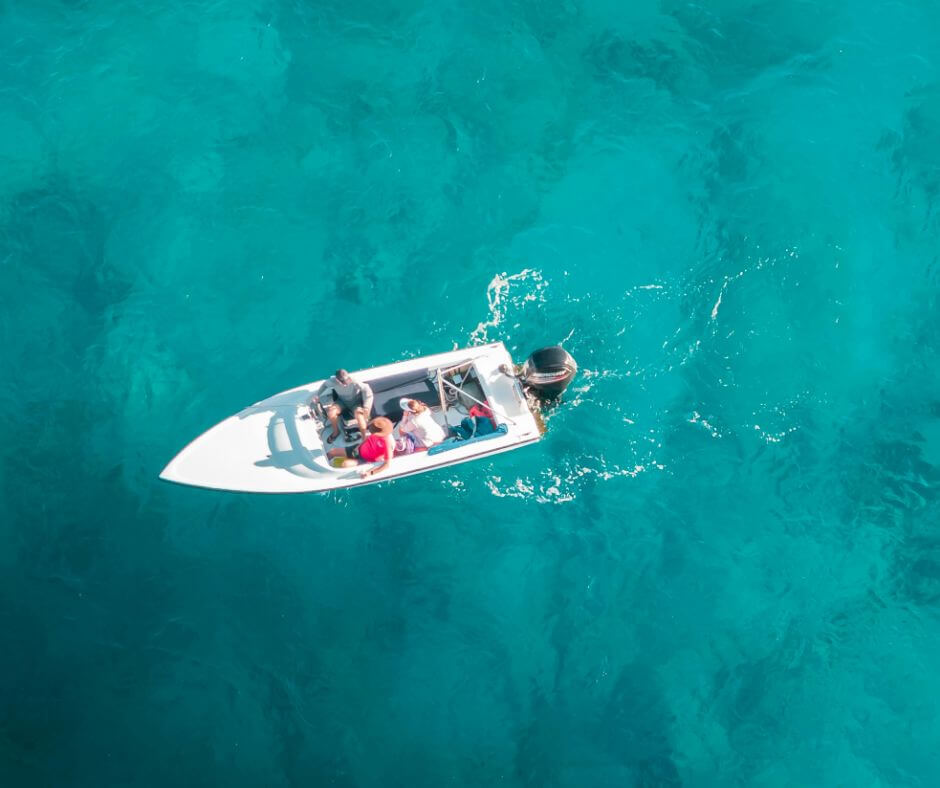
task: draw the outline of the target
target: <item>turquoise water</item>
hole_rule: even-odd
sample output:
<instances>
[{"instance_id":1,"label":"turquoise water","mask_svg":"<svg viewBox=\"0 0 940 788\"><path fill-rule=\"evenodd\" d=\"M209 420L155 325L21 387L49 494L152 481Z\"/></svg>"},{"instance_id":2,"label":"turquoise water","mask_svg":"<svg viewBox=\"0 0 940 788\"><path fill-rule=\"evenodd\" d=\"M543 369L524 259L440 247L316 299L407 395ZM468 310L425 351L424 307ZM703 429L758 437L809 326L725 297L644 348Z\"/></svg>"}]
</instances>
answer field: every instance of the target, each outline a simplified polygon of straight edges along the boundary
<instances>
[{"instance_id":1,"label":"turquoise water","mask_svg":"<svg viewBox=\"0 0 940 788\"><path fill-rule=\"evenodd\" d=\"M940 391L937 384L940 221L940 7L936 3L587 1L169 3L13 0L0 4L0 538L0 784L17 785L654 786L931 786L940 783ZM330 496L262 497L214 493L157 482L158 471L189 439L246 404L328 373L500 338L521 361L533 348L563 340L583 370L538 446L431 475Z\"/></svg>"}]
</instances>

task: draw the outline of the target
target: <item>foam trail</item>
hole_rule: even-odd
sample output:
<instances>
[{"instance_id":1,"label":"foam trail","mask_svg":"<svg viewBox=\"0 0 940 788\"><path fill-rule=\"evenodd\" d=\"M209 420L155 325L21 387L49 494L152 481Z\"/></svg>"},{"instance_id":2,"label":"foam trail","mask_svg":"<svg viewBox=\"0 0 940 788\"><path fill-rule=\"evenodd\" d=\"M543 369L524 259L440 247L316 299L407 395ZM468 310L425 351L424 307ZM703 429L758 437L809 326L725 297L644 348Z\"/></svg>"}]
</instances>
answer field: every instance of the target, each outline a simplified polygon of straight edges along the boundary
<instances>
[{"instance_id":1,"label":"foam trail","mask_svg":"<svg viewBox=\"0 0 940 788\"><path fill-rule=\"evenodd\" d=\"M508 305L516 303L507 299L512 282L523 282L531 279L535 284L534 292L526 293L521 299L521 303L540 299L539 292L547 286L539 270L531 269L524 269L517 273L508 275L504 272L495 276L488 285L486 290L488 305L489 319L480 322L470 334L469 341L471 345L485 344L491 341L488 335L488 330L499 326L505 317Z\"/></svg>"}]
</instances>

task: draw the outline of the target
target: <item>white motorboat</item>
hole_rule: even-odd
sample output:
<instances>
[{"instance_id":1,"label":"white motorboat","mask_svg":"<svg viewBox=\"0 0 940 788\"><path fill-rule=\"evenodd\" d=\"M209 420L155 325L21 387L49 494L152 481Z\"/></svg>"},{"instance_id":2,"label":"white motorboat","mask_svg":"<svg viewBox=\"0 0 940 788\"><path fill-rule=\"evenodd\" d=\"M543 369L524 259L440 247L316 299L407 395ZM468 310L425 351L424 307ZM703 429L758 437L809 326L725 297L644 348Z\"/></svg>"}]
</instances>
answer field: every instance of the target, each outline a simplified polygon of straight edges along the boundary
<instances>
[{"instance_id":1,"label":"white motorboat","mask_svg":"<svg viewBox=\"0 0 940 788\"><path fill-rule=\"evenodd\" d=\"M310 406L323 381L319 380L264 399L217 424L180 451L159 474L163 480L218 490L265 493L321 492L396 479L516 449L538 441L544 433L536 396L554 398L564 391L577 369L573 359L559 346L536 351L522 367L516 368L502 342L401 361L351 373L355 380L370 385L375 395L371 416L386 416L397 424L402 417L401 398L419 399L429 405L436 421L443 426L458 426L476 402L490 408L497 430L465 438L450 437L424 451L394 457L385 471L362 479L359 472L363 468L333 466L326 449L356 444L361 438L349 423L331 445L326 441L333 429L320 410Z\"/></svg>"}]
</instances>

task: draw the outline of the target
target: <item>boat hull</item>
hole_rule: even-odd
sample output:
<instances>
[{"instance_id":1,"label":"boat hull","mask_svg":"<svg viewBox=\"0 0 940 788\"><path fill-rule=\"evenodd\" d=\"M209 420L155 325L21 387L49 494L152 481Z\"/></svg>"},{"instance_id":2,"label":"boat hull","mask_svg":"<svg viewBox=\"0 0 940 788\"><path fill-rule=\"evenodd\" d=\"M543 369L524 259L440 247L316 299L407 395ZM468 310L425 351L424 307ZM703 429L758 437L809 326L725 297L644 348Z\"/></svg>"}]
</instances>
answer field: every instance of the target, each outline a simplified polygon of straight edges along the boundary
<instances>
[{"instance_id":1,"label":"boat hull","mask_svg":"<svg viewBox=\"0 0 940 788\"><path fill-rule=\"evenodd\" d=\"M419 452L394 458L387 470L362 479L357 468L333 468L327 459L323 425L309 417L308 404L321 385L320 380L288 390L261 401L220 422L192 442L167 464L159 476L166 481L217 490L272 494L322 492L373 484L423 473L516 449L540 440L541 430L518 381L500 370L512 367L512 359L501 342L352 372L355 378L379 386L384 381L412 380L425 385L423 372L472 362L479 385L507 432L488 440L453 444L438 453ZM450 408L445 415L450 424L459 422L464 413L458 408ZM400 387L385 392L387 401L396 401ZM377 403L384 397L377 391Z\"/></svg>"}]
</instances>

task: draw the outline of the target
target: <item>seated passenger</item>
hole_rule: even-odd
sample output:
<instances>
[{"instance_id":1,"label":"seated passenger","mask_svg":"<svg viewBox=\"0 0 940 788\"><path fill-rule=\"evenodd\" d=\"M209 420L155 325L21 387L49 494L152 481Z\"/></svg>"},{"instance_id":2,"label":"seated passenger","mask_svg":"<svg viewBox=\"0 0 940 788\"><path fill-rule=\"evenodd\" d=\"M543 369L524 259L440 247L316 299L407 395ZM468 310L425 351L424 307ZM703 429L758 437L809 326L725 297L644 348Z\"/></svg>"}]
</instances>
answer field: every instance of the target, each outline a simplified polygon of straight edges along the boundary
<instances>
[{"instance_id":1,"label":"seated passenger","mask_svg":"<svg viewBox=\"0 0 940 788\"><path fill-rule=\"evenodd\" d=\"M427 448L444 440L446 436L444 428L435 421L431 409L424 403L419 400L408 398L404 398L399 401L404 415L399 425L399 431L402 436L412 436L416 448Z\"/></svg>"},{"instance_id":2,"label":"seated passenger","mask_svg":"<svg viewBox=\"0 0 940 788\"><path fill-rule=\"evenodd\" d=\"M364 478L378 473L386 469L394 454L393 423L385 417L376 417L367 424L364 441L351 447L330 449L326 454L330 459L343 458L340 467L351 467L359 464L383 461L380 466L359 472L360 476Z\"/></svg>"},{"instance_id":3,"label":"seated passenger","mask_svg":"<svg viewBox=\"0 0 940 788\"><path fill-rule=\"evenodd\" d=\"M340 369L321 385L311 403L320 402L333 429L326 442L331 443L340 435L339 418L355 417L361 434L366 435L367 421L372 411L373 401L373 391L367 383L361 383L353 378L345 369Z\"/></svg>"},{"instance_id":4,"label":"seated passenger","mask_svg":"<svg viewBox=\"0 0 940 788\"><path fill-rule=\"evenodd\" d=\"M472 437L485 435L495 432L498 426L492 412L488 406L474 404L469 411L469 415L462 420L460 425L450 428L450 433L460 439L468 439Z\"/></svg>"}]
</instances>

